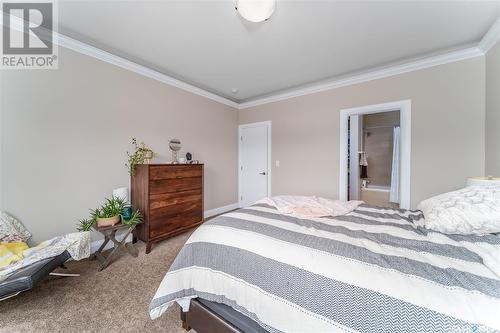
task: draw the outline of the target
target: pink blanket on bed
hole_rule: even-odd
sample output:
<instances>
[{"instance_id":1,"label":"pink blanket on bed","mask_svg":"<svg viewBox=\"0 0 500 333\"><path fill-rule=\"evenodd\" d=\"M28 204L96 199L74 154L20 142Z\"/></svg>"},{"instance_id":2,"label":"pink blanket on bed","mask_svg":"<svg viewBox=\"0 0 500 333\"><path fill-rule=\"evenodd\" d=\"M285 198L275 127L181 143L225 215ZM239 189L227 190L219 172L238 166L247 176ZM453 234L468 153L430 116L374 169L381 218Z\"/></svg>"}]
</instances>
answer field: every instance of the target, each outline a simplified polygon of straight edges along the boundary
<instances>
[{"instance_id":1,"label":"pink blanket on bed","mask_svg":"<svg viewBox=\"0 0 500 333\"><path fill-rule=\"evenodd\" d=\"M304 217L311 217L334 216L344 215L356 209L364 201L348 201L332 200L315 196L295 196L285 195L281 196L269 197L258 201L257 203L267 204L273 206L282 213Z\"/></svg>"}]
</instances>

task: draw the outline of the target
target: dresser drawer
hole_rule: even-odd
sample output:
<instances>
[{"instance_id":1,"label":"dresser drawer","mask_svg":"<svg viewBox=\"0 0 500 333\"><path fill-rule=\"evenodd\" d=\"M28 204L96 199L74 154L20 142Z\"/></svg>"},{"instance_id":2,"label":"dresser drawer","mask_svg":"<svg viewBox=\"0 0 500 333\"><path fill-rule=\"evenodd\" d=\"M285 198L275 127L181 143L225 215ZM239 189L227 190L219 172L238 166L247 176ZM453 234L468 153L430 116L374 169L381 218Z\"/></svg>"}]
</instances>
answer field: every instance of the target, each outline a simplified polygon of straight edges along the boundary
<instances>
[{"instance_id":1,"label":"dresser drawer","mask_svg":"<svg viewBox=\"0 0 500 333\"><path fill-rule=\"evenodd\" d=\"M150 216L157 215L167 215L177 214L178 212L189 211L193 209L201 209L201 194L184 195L188 192L180 192L178 196L168 200L161 198L164 194L157 195L158 199L150 202Z\"/></svg>"},{"instance_id":2,"label":"dresser drawer","mask_svg":"<svg viewBox=\"0 0 500 333\"><path fill-rule=\"evenodd\" d=\"M202 207L201 199L199 196L199 200L196 201L194 200L178 203L175 205L167 205L163 207L150 210L150 222L155 223L161 220L165 217L168 217L186 212L190 212L196 210L201 211Z\"/></svg>"},{"instance_id":3,"label":"dresser drawer","mask_svg":"<svg viewBox=\"0 0 500 333\"><path fill-rule=\"evenodd\" d=\"M187 203L194 203L201 202L202 198L202 192L201 188L199 189L187 191L170 193L156 194L151 194L149 198L150 206L151 210L170 207L180 204Z\"/></svg>"},{"instance_id":4,"label":"dresser drawer","mask_svg":"<svg viewBox=\"0 0 500 333\"><path fill-rule=\"evenodd\" d=\"M176 214L170 215L165 215L158 211L154 212L150 215L149 234L151 239L158 238L169 233L175 232L181 229L186 229L190 227L203 221L203 213L200 206L199 209L182 212Z\"/></svg>"},{"instance_id":5,"label":"dresser drawer","mask_svg":"<svg viewBox=\"0 0 500 333\"><path fill-rule=\"evenodd\" d=\"M191 178L168 179L154 180L150 180L149 187L150 191L150 195L178 192L186 191L197 190L202 188L202 177L189 177Z\"/></svg>"},{"instance_id":6,"label":"dresser drawer","mask_svg":"<svg viewBox=\"0 0 500 333\"><path fill-rule=\"evenodd\" d=\"M202 177L202 165L169 165L168 167L160 166L151 166L149 171L150 173L149 178L153 180L172 179L194 177Z\"/></svg>"}]
</instances>

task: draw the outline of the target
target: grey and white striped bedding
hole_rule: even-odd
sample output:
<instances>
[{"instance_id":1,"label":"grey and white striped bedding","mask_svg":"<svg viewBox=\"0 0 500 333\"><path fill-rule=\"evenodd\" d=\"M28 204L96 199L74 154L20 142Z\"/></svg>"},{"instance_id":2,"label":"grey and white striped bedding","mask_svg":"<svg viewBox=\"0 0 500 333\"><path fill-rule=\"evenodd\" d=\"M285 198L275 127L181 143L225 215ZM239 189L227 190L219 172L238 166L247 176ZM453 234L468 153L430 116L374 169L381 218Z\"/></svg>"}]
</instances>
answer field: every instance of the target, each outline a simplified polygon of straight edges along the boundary
<instances>
[{"instance_id":1,"label":"grey and white striped bedding","mask_svg":"<svg viewBox=\"0 0 500 333\"><path fill-rule=\"evenodd\" d=\"M278 213L276 209L265 205L256 205L214 218L205 223L193 233L178 255L159 287L150 305L151 318L159 317L175 300L187 311L190 298L198 297L227 304L254 320L270 332L498 332L500 328L500 278L484 264L485 260L500 262L500 238L494 235L478 236L447 235L415 227L413 221L423 218L421 212L377 208L365 205L346 215L326 218L302 219Z\"/></svg>"}]
</instances>

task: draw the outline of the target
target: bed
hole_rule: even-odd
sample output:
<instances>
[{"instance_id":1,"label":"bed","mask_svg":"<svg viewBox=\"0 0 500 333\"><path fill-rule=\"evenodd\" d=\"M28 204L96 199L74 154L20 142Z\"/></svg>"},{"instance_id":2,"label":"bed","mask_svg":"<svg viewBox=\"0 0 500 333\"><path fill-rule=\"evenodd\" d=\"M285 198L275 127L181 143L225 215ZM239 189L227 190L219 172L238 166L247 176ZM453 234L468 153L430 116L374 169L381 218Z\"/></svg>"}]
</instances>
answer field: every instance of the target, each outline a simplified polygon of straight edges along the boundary
<instances>
[{"instance_id":1,"label":"bed","mask_svg":"<svg viewBox=\"0 0 500 333\"><path fill-rule=\"evenodd\" d=\"M498 332L500 328L500 278L489 266L500 261L500 238L496 235L472 236L443 234L418 227L414 222L424 218L420 211L396 210L362 205L346 215L320 218L301 218L279 213L275 208L264 204L259 204L222 215L205 223L193 233L180 252L161 283L150 305L150 317L157 318L176 301L183 309L182 317L185 328L193 327L197 332L466 332Z\"/></svg>"}]
</instances>

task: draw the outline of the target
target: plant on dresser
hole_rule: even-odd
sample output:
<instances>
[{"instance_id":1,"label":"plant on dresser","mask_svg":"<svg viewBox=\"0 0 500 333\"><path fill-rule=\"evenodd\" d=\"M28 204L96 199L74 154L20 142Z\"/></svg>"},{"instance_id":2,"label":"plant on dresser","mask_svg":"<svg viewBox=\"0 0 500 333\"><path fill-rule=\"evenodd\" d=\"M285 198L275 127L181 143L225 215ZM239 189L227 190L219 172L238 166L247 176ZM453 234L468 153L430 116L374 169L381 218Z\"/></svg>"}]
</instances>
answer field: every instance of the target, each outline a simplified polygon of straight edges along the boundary
<instances>
[{"instance_id":1,"label":"plant on dresser","mask_svg":"<svg viewBox=\"0 0 500 333\"><path fill-rule=\"evenodd\" d=\"M136 230L135 238L138 238L146 243L146 253L150 252L153 244L157 242L181 233L201 224L204 220L203 215L204 206L203 199L203 164L137 164L131 179L131 201L133 209L141 211L144 221Z\"/></svg>"},{"instance_id":2,"label":"plant on dresser","mask_svg":"<svg viewBox=\"0 0 500 333\"><path fill-rule=\"evenodd\" d=\"M125 164L129 170L129 174L132 175L134 174L136 165L143 164L149 164L150 160L157 155L154 151L146 146L144 142L137 143L137 139L132 137L132 142L135 151L131 155L127 150L128 162Z\"/></svg>"}]
</instances>

